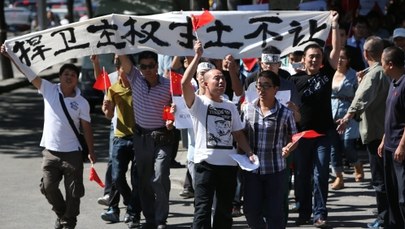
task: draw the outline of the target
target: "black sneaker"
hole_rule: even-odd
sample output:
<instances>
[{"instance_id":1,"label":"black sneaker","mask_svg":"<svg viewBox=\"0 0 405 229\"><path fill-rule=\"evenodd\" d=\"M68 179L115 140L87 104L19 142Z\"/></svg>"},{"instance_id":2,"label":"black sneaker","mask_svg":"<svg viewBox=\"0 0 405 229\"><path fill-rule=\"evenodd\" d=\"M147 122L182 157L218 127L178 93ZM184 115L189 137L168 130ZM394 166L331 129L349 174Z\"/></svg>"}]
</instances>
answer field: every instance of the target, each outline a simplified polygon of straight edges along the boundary
<instances>
[{"instance_id":1,"label":"black sneaker","mask_svg":"<svg viewBox=\"0 0 405 229\"><path fill-rule=\"evenodd\" d=\"M170 167L171 168L184 168L186 167L179 162L177 161L172 161Z\"/></svg>"},{"instance_id":2,"label":"black sneaker","mask_svg":"<svg viewBox=\"0 0 405 229\"><path fill-rule=\"evenodd\" d=\"M193 198L194 196L194 192L193 192L189 190L185 189L179 193L180 196L186 199L189 198Z\"/></svg>"},{"instance_id":3,"label":"black sneaker","mask_svg":"<svg viewBox=\"0 0 405 229\"><path fill-rule=\"evenodd\" d=\"M304 219L298 218L295 222L296 226L306 225L310 225L311 224L310 219Z\"/></svg>"},{"instance_id":4,"label":"black sneaker","mask_svg":"<svg viewBox=\"0 0 405 229\"><path fill-rule=\"evenodd\" d=\"M64 227L61 225L60 218L57 218L55 222L54 228L57 229L61 229Z\"/></svg>"},{"instance_id":5,"label":"black sneaker","mask_svg":"<svg viewBox=\"0 0 405 229\"><path fill-rule=\"evenodd\" d=\"M136 229L141 228L140 220L138 219L132 218L132 221L129 222L128 227L130 229Z\"/></svg>"}]
</instances>

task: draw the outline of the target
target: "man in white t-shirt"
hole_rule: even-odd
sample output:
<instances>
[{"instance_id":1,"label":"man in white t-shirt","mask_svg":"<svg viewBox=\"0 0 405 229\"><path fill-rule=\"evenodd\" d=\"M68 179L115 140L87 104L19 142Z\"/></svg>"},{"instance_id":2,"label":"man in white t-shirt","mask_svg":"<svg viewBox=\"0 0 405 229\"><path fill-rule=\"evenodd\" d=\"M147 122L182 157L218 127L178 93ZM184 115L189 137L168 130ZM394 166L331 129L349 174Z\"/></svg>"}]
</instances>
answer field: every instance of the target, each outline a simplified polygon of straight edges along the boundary
<instances>
[{"instance_id":1,"label":"man in white t-shirt","mask_svg":"<svg viewBox=\"0 0 405 229\"><path fill-rule=\"evenodd\" d=\"M90 122L90 107L85 98L80 95L80 91L77 87L79 72L79 68L72 64L64 64L59 71L60 84L54 84L37 76L32 77L27 76L28 80L37 88L44 98L44 122L43 133L40 146L44 147L42 167L43 175L41 180L40 189L52 207L57 216L54 229L74 229L77 223L77 217L80 212L80 198L84 196L83 173L83 161L80 142L74 132L62 107L59 96L62 96L68 112L77 130L81 127L84 135L89 152L88 159L94 164L96 159L93 144L93 133ZM59 188L59 184L63 178L66 194L63 196ZM7 56L4 44L1 48L1 53Z\"/></svg>"},{"instance_id":2,"label":"man in white t-shirt","mask_svg":"<svg viewBox=\"0 0 405 229\"><path fill-rule=\"evenodd\" d=\"M229 155L235 154L236 150L233 145L233 139L234 137L239 147L250 156L251 161L253 161L253 153L249 146L246 138L242 131L243 127L236 106L228 100L224 100L221 96L225 93L226 83L225 78L221 71L213 68L205 73L203 82L205 90L203 95L196 95L190 83L200 61L203 51L201 42L197 41L194 47L195 55L185 72L182 81L183 96L192 116L193 126L195 137L195 151L194 155L195 169L195 208L193 224L193 229L206 228L211 228L211 207L213 202L214 192L217 199L213 221L213 228L232 229L232 202L235 193L236 183L237 164Z\"/></svg>"}]
</instances>

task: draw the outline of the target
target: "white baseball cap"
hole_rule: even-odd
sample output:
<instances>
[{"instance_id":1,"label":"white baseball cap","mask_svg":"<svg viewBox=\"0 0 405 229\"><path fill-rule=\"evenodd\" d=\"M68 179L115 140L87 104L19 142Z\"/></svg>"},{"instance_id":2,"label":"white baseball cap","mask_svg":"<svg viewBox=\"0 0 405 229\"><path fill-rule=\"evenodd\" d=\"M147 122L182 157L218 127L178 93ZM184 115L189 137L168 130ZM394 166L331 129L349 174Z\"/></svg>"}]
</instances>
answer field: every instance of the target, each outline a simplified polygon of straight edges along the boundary
<instances>
[{"instance_id":1,"label":"white baseball cap","mask_svg":"<svg viewBox=\"0 0 405 229\"><path fill-rule=\"evenodd\" d=\"M393 39L400 37L401 37L405 38L405 28L396 28L393 33Z\"/></svg>"},{"instance_id":2,"label":"white baseball cap","mask_svg":"<svg viewBox=\"0 0 405 229\"><path fill-rule=\"evenodd\" d=\"M200 73L202 71L207 71L213 69L215 69L215 66L212 64L208 62L203 62L199 63L199 64L197 68L197 73Z\"/></svg>"}]
</instances>

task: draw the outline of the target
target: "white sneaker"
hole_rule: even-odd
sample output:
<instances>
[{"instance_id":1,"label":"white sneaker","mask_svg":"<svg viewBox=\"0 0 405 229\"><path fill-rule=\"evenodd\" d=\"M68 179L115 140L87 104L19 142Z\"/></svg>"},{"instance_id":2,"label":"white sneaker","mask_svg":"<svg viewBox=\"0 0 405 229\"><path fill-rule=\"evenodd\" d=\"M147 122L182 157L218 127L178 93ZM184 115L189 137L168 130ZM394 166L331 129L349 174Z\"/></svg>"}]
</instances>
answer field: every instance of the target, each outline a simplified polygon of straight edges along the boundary
<instances>
[{"instance_id":1,"label":"white sneaker","mask_svg":"<svg viewBox=\"0 0 405 229\"><path fill-rule=\"evenodd\" d=\"M107 194L102 197L98 198L97 203L101 205L108 206L109 206L109 194Z\"/></svg>"}]
</instances>

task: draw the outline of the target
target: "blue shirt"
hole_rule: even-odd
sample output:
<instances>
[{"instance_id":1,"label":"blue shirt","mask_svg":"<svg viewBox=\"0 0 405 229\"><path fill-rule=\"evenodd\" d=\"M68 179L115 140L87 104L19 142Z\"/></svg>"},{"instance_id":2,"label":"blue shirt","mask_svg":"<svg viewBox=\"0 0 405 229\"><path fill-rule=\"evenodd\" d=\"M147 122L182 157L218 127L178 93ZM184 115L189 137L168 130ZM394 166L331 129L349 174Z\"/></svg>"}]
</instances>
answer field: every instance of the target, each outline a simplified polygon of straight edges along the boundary
<instances>
[{"instance_id":1,"label":"blue shirt","mask_svg":"<svg viewBox=\"0 0 405 229\"><path fill-rule=\"evenodd\" d=\"M332 88L331 98L332 114L334 121L343 118L347 112L355 95L356 90L358 86L358 83L356 73L354 69L350 68L345 74L345 78L342 82L339 88ZM359 125L357 121L350 119L347 127L343 135L343 139L355 139L359 137Z\"/></svg>"}]
</instances>

